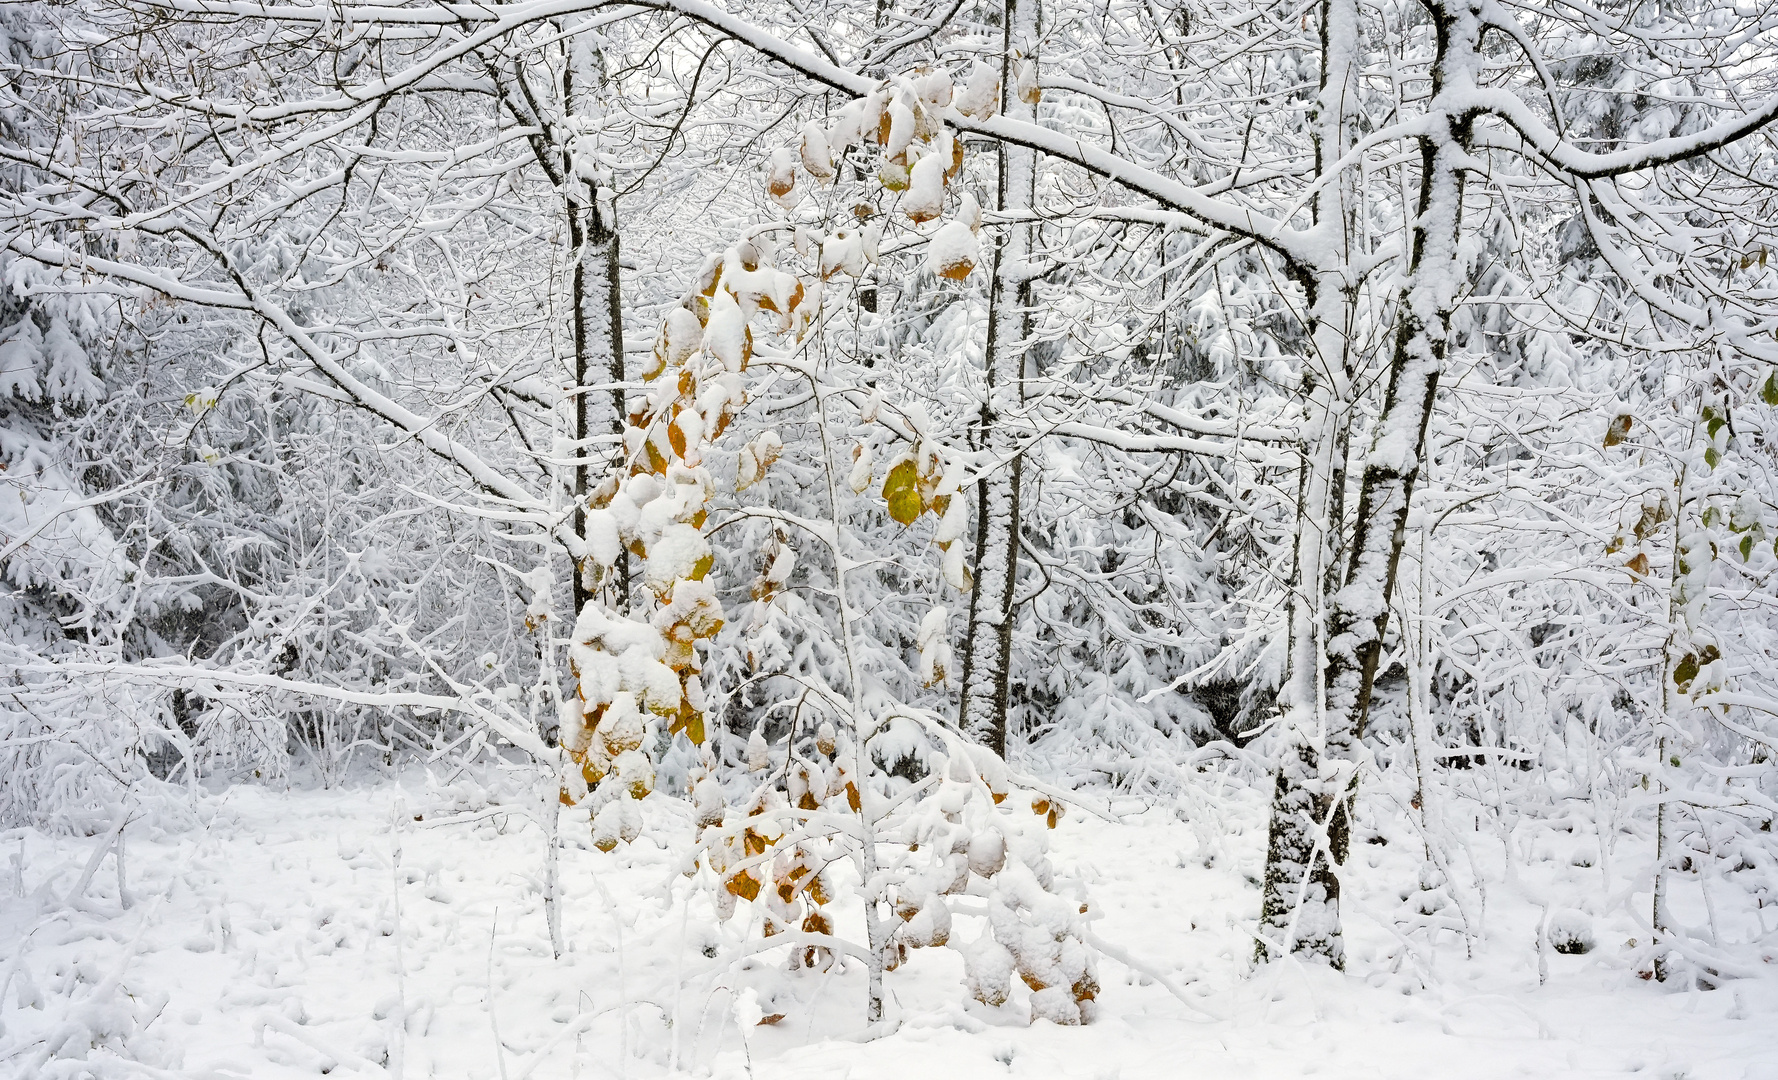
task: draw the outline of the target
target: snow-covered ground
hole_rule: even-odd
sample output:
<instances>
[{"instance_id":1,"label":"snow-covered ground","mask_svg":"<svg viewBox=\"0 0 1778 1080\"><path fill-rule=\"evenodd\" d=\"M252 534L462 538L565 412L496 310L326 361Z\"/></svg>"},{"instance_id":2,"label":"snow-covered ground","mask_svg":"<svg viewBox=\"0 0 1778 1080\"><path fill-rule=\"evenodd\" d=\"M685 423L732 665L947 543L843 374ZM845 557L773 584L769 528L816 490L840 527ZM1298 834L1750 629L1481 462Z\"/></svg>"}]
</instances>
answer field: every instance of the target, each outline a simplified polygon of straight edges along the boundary
<instances>
[{"instance_id":1,"label":"snow-covered ground","mask_svg":"<svg viewBox=\"0 0 1778 1080\"><path fill-rule=\"evenodd\" d=\"M1399 933L1401 904L1416 903L1420 856L1406 836L1363 845L1347 909L1351 973L1281 964L1255 972L1248 961L1265 828L1258 800L1237 801L1213 828L1152 810L1115 822L1073 813L1055 833L1053 857L1061 874L1079 879L1100 915L1095 932L1147 970L1169 976L1179 993L1104 957L1097 1014L1085 1028L1026 1023L1020 1000L1000 1011L965 1001L960 958L951 949L922 949L889 977L896 1031L862 1040L862 973L785 973L781 951L746 955L739 929L716 929L708 901L674 866L680 854L645 838L607 855L592 848L572 812L563 815L564 958L552 960L541 900L543 838L535 825L505 813L439 824L487 799L471 782L442 791L384 781L332 792L242 786L134 820L125 830L124 903L113 856L91 859L106 839L14 831L0 839L0 1075L8 1078L409 1076L519 1080L529 1078L698 1076L796 1078L1081 1077L1596 1077L1778 1078L1778 979L1741 979L1714 991L1639 980L1627 941L1637 933L1630 910L1555 913L1595 939L1584 956L1537 949L1541 894L1600 895L1561 877L1601 873L1564 852L1527 841L1509 868L1499 841L1479 837L1471 853L1489 885L1470 960L1458 931ZM652 795L653 834L689 836L677 804ZM780 1014L775 1024L736 1023Z\"/></svg>"}]
</instances>

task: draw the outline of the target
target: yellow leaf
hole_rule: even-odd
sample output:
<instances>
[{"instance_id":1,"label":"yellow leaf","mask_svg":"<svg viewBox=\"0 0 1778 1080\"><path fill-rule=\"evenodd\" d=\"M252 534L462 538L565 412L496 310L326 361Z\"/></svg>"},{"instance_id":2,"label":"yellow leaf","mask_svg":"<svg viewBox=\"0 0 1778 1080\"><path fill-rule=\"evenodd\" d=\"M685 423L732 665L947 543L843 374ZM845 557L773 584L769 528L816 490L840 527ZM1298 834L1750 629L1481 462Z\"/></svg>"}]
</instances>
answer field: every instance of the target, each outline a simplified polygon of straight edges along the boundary
<instances>
[{"instance_id":1,"label":"yellow leaf","mask_svg":"<svg viewBox=\"0 0 1778 1080\"><path fill-rule=\"evenodd\" d=\"M917 488L918 478L916 466L912 460L904 460L892 468L884 482L883 491L889 514L896 521L904 526L909 525L918 518L924 508Z\"/></svg>"},{"instance_id":2,"label":"yellow leaf","mask_svg":"<svg viewBox=\"0 0 1778 1080\"><path fill-rule=\"evenodd\" d=\"M658 348L653 351L649 362L639 376L642 381L649 381L659 375L667 365L667 359L662 349Z\"/></svg>"},{"instance_id":3,"label":"yellow leaf","mask_svg":"<svg viewBox=\"0 0 1778 1080\"><path fill-rule=\"evenodd\" d=\"M909 173L908 166L899 159L886 159L880 165L878 178L884 187L892 191L903 191L909 186Z\"/></svg>"},{"instance_id":4,"label":"yellow leaf","mask_svg":"<svg viewBox=\"0 0 1778 1080\"><path fill-rule=\"evenodd\" d=\"M760 893L760 883L756 878L745 872L741 872L728 880L725 885L728 891L741 898L753 901Z\"/></svg>"}]
</instances>

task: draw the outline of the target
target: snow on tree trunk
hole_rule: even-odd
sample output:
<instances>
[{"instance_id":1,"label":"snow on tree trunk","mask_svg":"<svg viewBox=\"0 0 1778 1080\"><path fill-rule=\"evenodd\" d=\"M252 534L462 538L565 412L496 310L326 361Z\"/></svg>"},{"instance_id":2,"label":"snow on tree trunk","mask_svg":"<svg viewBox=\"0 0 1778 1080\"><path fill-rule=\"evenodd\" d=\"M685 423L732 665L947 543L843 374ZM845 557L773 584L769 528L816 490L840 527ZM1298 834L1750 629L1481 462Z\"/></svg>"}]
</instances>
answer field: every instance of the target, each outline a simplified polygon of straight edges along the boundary
<instances>
[{"instance_id":1,"label":"snow on tree trunk","mask_svg":"<svg viewBox=\"0 0 1778 1080\"><path fill-rule=\"evenodd\" d=\"M1338 869L1349 851L1352 802L1362 761L1361 741L1388 618L1388 605L1403 548L1408 511L1442 365L1463 268L1458 242L1471 119L1462 99L1474 87L1483 22L1473 6L1429 4L1438 33L1427 133L1420 137L1422 173L1410 261L1397 304L1397 325L1384 399L1364 465L1343 580L1322 579L1338 587L1321 599L1326 621L1320 628L1321 706L1316 739L1302 737L1303 724L1289 726L1295 744L1279 769L1262 920L1271 940L1260 951L1283 947L1320 956L1336 967L1344 967L1344 948L1340 925ZM1357 42L1340 34L1329 17L1328 56L1350 55ZM1306 679L1304 648L1293 639L1292 690L1301 693ZM1296 912L1290 915L1285 894L1293 876L1303 882ZM1305 570L1296 579L1304 589L1311 580ZM1289 707L1303 711L1299 697Z\"/></svg>"},{"instance_id":2,"label":"snow on tree trunk","mask_svg":"<svg viewBox=\"0 0 1778 1080\"><path fill-rule=\"evenodd\" d=\"M981 412L981 444L991 471L977 485L976 569L965 637L959 727L1001 757L1006 753L1008 680L1019 540L1021 460L1016 442L1002 421L1021 404L1026 341L1029 329L1030 287L1027 275L1034 226L1021 220L1007 226L993 257L985 360L988 388ZM1036 87L1021 87L1017 73L1034 69L1039 14L1034 0L1006 0L1001 83L1002 109L1011 120L1035 120ZM999 149L998 210L1018 214L1032 208L1035 188L1036 154L1031 149L1003 143Z\"/></svg>"},{"instance_id":3,"label":"snow on tree trunk","mask_svg":"<svg viewBox=\"0 0 1778 1080\"><path fill-rule=\"evenodd\" d=\"M624 378L620 255L615 213L615 198L595 162L590 136L583 136L564 150L569 181L564 187L573 260L572 275L576 464L574 486L576 533L584 537L591 486L593 440L602 435L622 436L625 414L624 391L618 386ZM564 73L564 95L571 115L597 116L597 97L605 81L603 61L585 34L570 46L570 61ZM616 581L619 609L627 610L630 587L628 558L619 553ZM592 600L592 589L585 573L574 574L575 611ZM593 392L592 386L613 387Z\"/></svg>"},{"instance_id":4,"label":"snow on tree trunk","mask_svg":"<svg viewBox=\"0 0 1778 1080\"><path fill-rule=\"evenodd\" d=\"M1327 266L1301 277L1310 300L1311 352L1303 361L1301 389L1305 411L1291 582L1286 680L1280 696L1283 744L1274 785L1262 901L1261 932L1255 955L1262 960L1294 951L1321 956L1338 968L1344 961L1338 914L1339 883L1328 857L1326 832L1335 785L1328 758L1331 726L1337 723L1324 698L1327 596L1335 588L1346 482L1347 435L1353 398L1354 290L1343 269L1354 243L1353 186L1350 176L1337 174L1341 157L1355 139L1349 115L1356 86L1359 39L1358 9L1354 3L1337 0L1322 6L1323 65L1316 109L1321 121L1316 135L1317 174L1336 171L1312 204Z\"/></svg>"},{"instance_id":5,"label":"snow on tree trunk","mask_svg":"<svg viewBox=\"0 0 1778 1080\"><path fill-rule=\"evenodd\" d=\"M1337 277L1316 286L1314 356L1305 366L1306 418L1291 579L1298 584L1290 603L1287 681L1280 696L1284 744L1275 781L1263 887L1261 940L1255 950L1261 960L1293 950L1322 954L1338 967L1343 961L1337 909L1339 885L1327 858L1325 827L1333 799L1323 770L1328 718L1321 693L1325 648L1322 614L1340 520L1350 382L1347 371L1349 303Z\"/></svg>"}]
</instances>

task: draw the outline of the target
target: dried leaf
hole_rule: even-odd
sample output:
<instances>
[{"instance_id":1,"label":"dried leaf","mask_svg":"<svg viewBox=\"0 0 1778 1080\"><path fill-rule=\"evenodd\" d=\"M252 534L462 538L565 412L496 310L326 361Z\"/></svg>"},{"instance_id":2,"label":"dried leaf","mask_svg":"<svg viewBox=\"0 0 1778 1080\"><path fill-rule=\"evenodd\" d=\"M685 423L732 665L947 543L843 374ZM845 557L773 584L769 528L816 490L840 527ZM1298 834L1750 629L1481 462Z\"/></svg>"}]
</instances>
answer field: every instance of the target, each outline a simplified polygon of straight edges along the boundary
<instances>
[{"instance_id":1,"label":"dried leaf","mask_svg":"<svg viewBox=\"0 0 1778 1080\"><path fill-rule=\"evenodd\" d=\"M725 885L727 891L741 898L751 901L758 897L760 890L760 882L745 871L728 879Z\"/></svg>"}]
</instances>

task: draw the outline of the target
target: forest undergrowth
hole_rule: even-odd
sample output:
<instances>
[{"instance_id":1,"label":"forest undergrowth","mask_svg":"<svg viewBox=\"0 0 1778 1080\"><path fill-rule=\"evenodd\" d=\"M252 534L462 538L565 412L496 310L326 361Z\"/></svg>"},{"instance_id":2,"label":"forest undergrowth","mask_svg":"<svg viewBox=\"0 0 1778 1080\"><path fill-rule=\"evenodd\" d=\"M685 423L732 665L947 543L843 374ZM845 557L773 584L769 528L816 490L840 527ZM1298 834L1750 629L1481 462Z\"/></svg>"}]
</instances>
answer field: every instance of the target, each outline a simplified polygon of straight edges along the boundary
<instances>
[{"instance_id":1,"label":"forest undergrowth","mask_svg":"<svg viewBox=\"0 0 1778 1080\"><path fill-rule=\"evenodd\" d=\"M807 1076L1535 1075L1778 1077L1778 80L1778 6L1730 0L18 0L0 5L0 1078Z\"/></svg>"},{"instance_id":2,"label":"forest undergrowth","mask_svg":"<svg viewBox=\"0 0 1778 1080\"><path fill-rule=\"evenodd\" d=\"M1107 947L1096 1013L1084 1028L1031 1024L1024 997L990 1008L958 994L965 970L951 950L922 949L890 976L890 1032L867 1039L861 1022L862 964L790 971L784 947L746 933L751 914L719 926L709 896L681 874L694 827L685 805L660 794L643 801L649 839L606 853L593 848L585 815L566 810L562 821L563 957L553 959L542 901L544 840L510 774L487 768L444 782L411 768L392 776L365 771L343 786L237 787L211 794L163 793L152 816L138 805L121 843L16 829L5 837L11 870L0 906L0 940L7 942L0 1074L49 1078L397 1076L518 1080L528 1077L868 1077L1012 1075L1101 1078L1323 1075L1362 1077L1624 1076L1762 1078L1778 1067L1778 979L1678 985L1645 981L1647 926L1630 915L1652 840L1643 829L1606 829L1553 799L1501 819L1483 776L1456 776L1440 813L1475 824L1451 831L1450 879L1423 883L1423 840L1393 813L1359 813L1362 853L1347 867L1350 959L1344 975L1313 964L1251 965L1266 831L1266 796L1247 777L1198 774L1214 798L1185 809L1085 791L1055 831L1056 875L1091 897L1092 933ZM981 919L960 914L956 932L974 937ZM1683 917L1708 918L1701 896Z\"/></svg>"}]
</instances>

